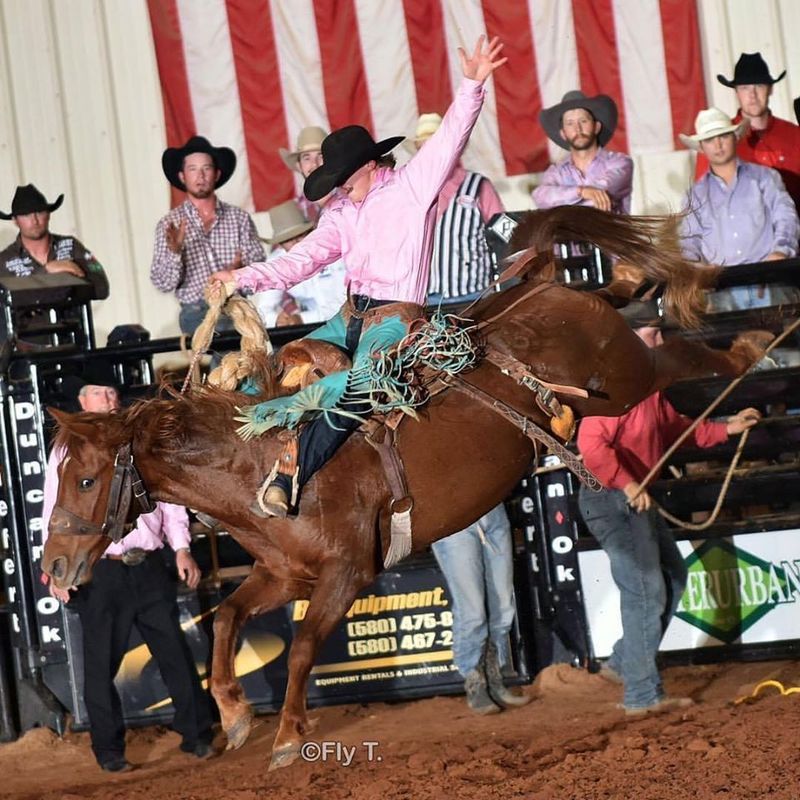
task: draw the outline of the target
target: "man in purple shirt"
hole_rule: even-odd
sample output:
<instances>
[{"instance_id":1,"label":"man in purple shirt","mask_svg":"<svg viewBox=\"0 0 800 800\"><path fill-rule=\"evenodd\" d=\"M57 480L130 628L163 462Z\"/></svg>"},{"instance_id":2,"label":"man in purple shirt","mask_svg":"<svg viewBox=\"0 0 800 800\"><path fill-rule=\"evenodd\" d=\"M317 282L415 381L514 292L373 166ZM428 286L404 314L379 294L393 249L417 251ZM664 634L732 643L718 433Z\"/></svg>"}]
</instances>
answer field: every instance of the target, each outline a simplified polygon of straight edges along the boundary
<instances>
[{"instance_id":1,"label":"man in purple shirt","mask_svg":"<svg viewBox=\"0 0 800 800\"><path fill-rule=\"evenodd\" d=\"M800 224L794 203L785 188L780 174L771 168L740 160L736 152L737 140L747 128L747 121L735 122L719 109L713 107L699 112L695 122L696 134L679 136L689 148L702 152L709 162L710 170L692 186L688 196L681 229L683 254L690 260L722 266L784 259L797 255ZM790 287L744 286L718 292L711 298L715 310L728 310L766 306L792 300Z\"/></svg>"},{"instance_id":2,"label":"man in purple shirt","mask_svg":"<svg viewBox=\"0 0 800 800\"><path fill-rule=\"evenodd\" d=\"M182 737L181 750L202 759L211 755L211 720L207 697L201 688L194 661L180 626L175 595L176 587L159 552L167 541L174 551L178 575L191 588L198 586L200 571L190 552L190 535L186 510L181 506L158 502L154 511L140 516L135 529L118 543L109 545L95 568L92 582L75 590L74 596L50 583L50 594L75 609L81 619L84 650L84 699L89 719L92 748L100 768L113 772L132 769L125 757L125 731L122 711L114 680L128 646L131 629L135 625L156 660L175 707L173 727ZM82 411L112 413L120 408L119 394L112 381L97 374L94 385L65 377L65 393L75 395ZM43 545L48 537L48 528L59 487L58 467L67 455L64 450L53 449L45 473L43 511Z\"/></svg>"},{"instance_id":3,"label":"man in purple shirt","mask_svg":"<svg viewBox=\"0 0 800 800\"><path fill-rule=\"evenodd\" d=\"M373 410L368 376L374 352L387 350L406 335L410 322L419 315L427 293L438 196L457 163L483 105L485 80L507 59L499 57L503 46L496 37L486 46L482 36L471 56L459 48L463 80L439 129L409 163L397 170L378 166L378 161L404 138L396 137L376 143L362 126L348 126L332 133L322 144L323 165L309 175L304 184L304 195L313 201L340 187L336 196L329 202L315 230L285 254L270 261L235 270L223 270L212 275L211 292L241 290L288 289L343 257L351 299L346 307L310 337L334 344L352 356L353 369L330 374L300 392L243 409L249 421L240 432L247 436L257 435L274 426L293 428L306 419L308 408L323 410L299 433L297 450L292 456L279 461L257 495L257 506L264 514L285 517L299 490Z\"/></svg>"},{"instance_id":4,"label":"man in purple shirt","mask_svg":"<svg viewBox=\"0 0 800 800\"><path fill-rule=\"evenodd\" d=\"M563 97L561 103L540 112L540 121L548 137L569 153L569 157L549 167L532 195L536 207L543 209L564 205L584 205L615 213L630 214L633 168L633 162L629 156L604 149L614 132L617 122L617 107L613 100L604 94L589 98L579 91L569 91Z\"/></svg>"}]
</instances>

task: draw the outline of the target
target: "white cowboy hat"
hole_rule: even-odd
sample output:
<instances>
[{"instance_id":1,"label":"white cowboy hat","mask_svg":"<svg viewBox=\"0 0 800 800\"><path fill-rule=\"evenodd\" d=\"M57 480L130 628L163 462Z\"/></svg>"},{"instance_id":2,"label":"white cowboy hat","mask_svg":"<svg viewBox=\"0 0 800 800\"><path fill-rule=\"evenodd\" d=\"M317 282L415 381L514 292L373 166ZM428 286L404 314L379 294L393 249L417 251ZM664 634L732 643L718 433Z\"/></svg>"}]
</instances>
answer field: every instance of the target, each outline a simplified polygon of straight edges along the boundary
<instances>
[{"instance_id":1,"label":"white cowboy hat","mask_svg":"<svg viewBox=\"0 0 800 800\"><path fill-rule=\"evenodd\" d=\"M417 151L418 147L433 135L438 129L442 122L442 117L439 113L422 113L418 119L414 136L407 139L403 143L405 148L413 154Z\"/></svg>"},{"instance_id":2,"label":"white cowboy hat","mask_svg":"<svg viewBox=\"0 0 800 800\"><path fill-rule=\"evenodd\" d=\"M313 126L302 128L298 135L296 147L294 151L290 151L285 148L279 148L279 153L281 158L287 167L292 171L297 171L299 158L302 153L321 151L322 142L328 134L322 127Z\"/></svg>"},{"instance_id":3,"label":"white cowboy hat","mask_svg":"<svg viewBox=\"0 0 800 800\"><path fill-rule=\"evenodd\" d=\"M695 120L695 127L696 133L692 135L679 134L679 138L685 146L693 150L699 150L702 141L733 132L737 140L741 137L748 126L748 121L744 120L738 124L732 121L730 117L718 108L712 107L700 111Z\"/></svg>"},{"instance_id":4,"label":"white cowboy hat","mask_svg":"<svg viewBox=\"0 0 800 800\"><path fill-rule=\"evenodd\" d=\"M314 223L307 221L294 200L290 200L271 208L268 212L272 228L272 236L268 238L262 238L263 241L274 246L285 242L308 232L314 228Z\"/></svg>"}]
</instances>

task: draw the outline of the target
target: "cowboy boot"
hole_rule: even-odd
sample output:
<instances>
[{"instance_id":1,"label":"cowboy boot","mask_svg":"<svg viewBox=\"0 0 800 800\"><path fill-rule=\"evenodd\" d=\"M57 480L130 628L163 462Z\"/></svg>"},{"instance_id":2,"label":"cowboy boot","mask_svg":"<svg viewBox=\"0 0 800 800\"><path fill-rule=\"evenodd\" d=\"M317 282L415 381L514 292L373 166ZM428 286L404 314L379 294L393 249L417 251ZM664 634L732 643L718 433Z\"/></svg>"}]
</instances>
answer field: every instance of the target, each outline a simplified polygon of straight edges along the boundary
<instances>
[{"instance_id":1,"label":"cowboy boot","mask_svg":"<svg viewBox=\"0 0 800 800\"><path fill-rule=\"evenodd\" d=\"M283 519L287 517L289 509L289 501L292 488L292 479L287 475L278 473L268 485L260 489L255 502L251 505L251 511L261 517L275 517Z\"/></svg>"},{"instance_id":2,"label":"cowboy boot","mask_svg":"<svg viewBox=\"0 0 800 800\"><path fill-rule=\"evenodd\" d=\"M514 689L504 686L499 660L497 647L491 640L487 640L485 651L485 669L488 692L492 700L500 706L507 708L523 706L529 703L532 698Z\"/></svg>"},{"instance_id":3,"label":"cowboy boot","mask_svg":"<svg viewBox=\"0 0 800 800\"><path fill-rule=\"evenodd\" d=\"M486 715L498 713L502 710L492 699L488 694L486 676L481 665L477 668L467 673L464 684L465 688L467 704L474 713L481 715Z\"/></svg>"}]
</instances>

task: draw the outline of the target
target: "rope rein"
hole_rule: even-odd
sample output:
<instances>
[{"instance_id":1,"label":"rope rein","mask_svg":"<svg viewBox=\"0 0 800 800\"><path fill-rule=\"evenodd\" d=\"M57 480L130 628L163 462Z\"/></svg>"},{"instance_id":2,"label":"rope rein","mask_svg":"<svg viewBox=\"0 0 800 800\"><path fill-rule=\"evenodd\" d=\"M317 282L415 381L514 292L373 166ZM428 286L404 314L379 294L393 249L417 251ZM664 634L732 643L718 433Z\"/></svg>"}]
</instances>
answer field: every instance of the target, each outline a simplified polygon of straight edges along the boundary
<instances>
[{"instance_id":1,"label":"rope rein","mask_svg":"<svg viewBox=\"0 0 800 800\"><path fill-rule=\"evenodd\" d=\"M256 309L247 298L237 295L226 298L223 292L208 293L207 300L209 307L203 320L192 336L191 345L192 358L180 392L182 396L189 387L202 384L197 366L201 357L208 351L214 336L216 326L223 312L232 320L235 329L241 336L240 351L226 353L218 367L212 370L207 379L208 384L227 391L235 391L241 382L256 371L253 360L260 353L272 354L273 346Z\"/></svg>"}]
</instances>

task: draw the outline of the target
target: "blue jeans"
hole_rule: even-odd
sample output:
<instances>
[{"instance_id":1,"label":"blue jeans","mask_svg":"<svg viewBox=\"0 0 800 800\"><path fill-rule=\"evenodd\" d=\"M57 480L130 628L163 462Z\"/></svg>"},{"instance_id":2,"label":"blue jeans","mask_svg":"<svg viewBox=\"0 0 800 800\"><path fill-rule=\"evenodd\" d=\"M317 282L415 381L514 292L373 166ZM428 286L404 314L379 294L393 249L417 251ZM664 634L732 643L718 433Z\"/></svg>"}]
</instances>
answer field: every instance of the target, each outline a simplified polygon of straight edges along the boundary
<instances>
[{"instance_id":1,"label":"blue jeans","mask_svg":"<svg viewBox=\"0 0 800 800\"><path fill-rule=\"evenodd\" d=\"M508 635L515 616L511 531L504 505L501 503L469 527L432 544L432 549L447 582L453 605L453 656L457 668L463 677L478 667L485 643L490 636L497 648L500 666L504 667L510 663Z\"/></svg>"},{"instance_id":2,"label":"blue jeans","mask_svg":"<svg viewBox=\"0 0 800 800\"><path fill-rule=\"evenodd\" d=\"M619 590L623 635L615 644L608 665L622 676L624 684L624 704L626 708L639 708L651 705L663 697L664 693L656 662L656 657L661 640L681 598L687 579L687 568L671 533L654 507L648 512L637 513L628 506L624 493L618 490L604 490L596 494L582 487L579 496L580 511L590 531L609 557L612 576Z\"/></svg>"},{"instance_id":3,"label":"blue jeans","mask_svg":"<svg viewBox=\"0 0 800 800\"><path fill-rule=\"evenodd\" d=\"M179 326L182 333L186 335L191 336L203 320L209 307L205 301L198 301L191 303L185 303L181 304L179 316ZM228 332L236 330L230 318L225 316L221 316L215 328L216 332Z\"/></svg>"}]
</instances>

